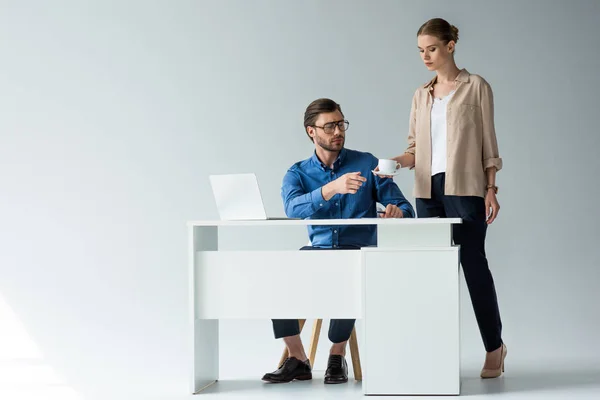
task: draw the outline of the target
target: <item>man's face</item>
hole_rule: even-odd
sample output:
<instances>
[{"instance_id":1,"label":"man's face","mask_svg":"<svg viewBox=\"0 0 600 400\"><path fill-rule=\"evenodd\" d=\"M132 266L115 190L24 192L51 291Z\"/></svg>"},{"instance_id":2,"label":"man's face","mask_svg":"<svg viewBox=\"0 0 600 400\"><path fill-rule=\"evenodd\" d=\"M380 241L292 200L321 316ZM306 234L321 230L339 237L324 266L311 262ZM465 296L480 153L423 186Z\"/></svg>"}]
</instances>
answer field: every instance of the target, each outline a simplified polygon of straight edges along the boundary
<instances>
[{"instance_id":1,"label":"man's face","mask_svg":"<svg viewBox=\"0 0 600 400\"><path fill-rule=\"evenodd\" d=\"M344 122L344 116L338 111L328 113L323 113L319 115L313 127L307 127L307 131L314 141L316 146L318 146L330 152L339 152L344 147L345 139L345 132L341 130L337 125L340 121ZM333 131L330 131L331 125L334 125Z\"/></svg>"}]
</instances>

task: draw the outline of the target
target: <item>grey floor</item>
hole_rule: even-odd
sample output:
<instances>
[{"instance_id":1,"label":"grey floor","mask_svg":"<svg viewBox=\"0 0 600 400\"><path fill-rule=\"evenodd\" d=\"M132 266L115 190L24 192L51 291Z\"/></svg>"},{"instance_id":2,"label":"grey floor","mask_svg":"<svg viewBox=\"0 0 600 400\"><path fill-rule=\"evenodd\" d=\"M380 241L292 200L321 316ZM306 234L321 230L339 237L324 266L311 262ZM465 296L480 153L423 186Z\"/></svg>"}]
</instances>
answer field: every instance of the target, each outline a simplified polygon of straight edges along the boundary
<instances>
[{"instance_id":1,"label":"grey floor","mask_svg":"<svg viewBox=\"0 0 600 400\"><path fill-rule=\"evenodd\" d=\"M485 399L542 399L546 400L563 399L600 399L600 371L579 370L552 371L515 371L495 380L482 380L476 377L475 371L462 378L461 397L467 397L474 400ZM204 394L195 397L205 399L282 399L290 397L296 399L364 399L360 383L352 382L346 385L323 385L322 380L322 373L317 373L312 382L298 382L282 385L274 385L264 384L255 380L240 380L219 382L206 390ZM402 399L439 399L441 396L403 396ZM369 398L394 398L390 396L370 396Z\"/></svg>"},{"instance_id":2,"label":"grey floor","mask_svg":"<svg viewBox=\"0 0 600 400\"><path fill-rule=\"evenodd\" d=\"M5 370L0 380L0 399L6 400L176 400L231 399L364 399L361 384L353 380L347 384L337 385L323 385L323 371L315 371L313 380L308 382L296 382L276 385L263 383L258 378L227 380L220 381L206 389L202 394L192 396L183 385L165 382L148 382L148 386L134 391L128 390L126 381L106 382L100 378L96 390L84 388L77 389L54 381L42 371L30 371L37 373L39 378L34 382L25 379L18 383L10 378L12 368ZM569 367L548 369L527 368L515 369L508 369L503 377L491 380L482 380L477 377L477 371L462 371L461 397L472 399L542 400L600 399L600 367L586 368ZM402 399L432 399L449 398L445 396L401 396ZM395 397L387 396L369 396L368 399L377 398L389 399Z\"/></svg>"}]
</instances>

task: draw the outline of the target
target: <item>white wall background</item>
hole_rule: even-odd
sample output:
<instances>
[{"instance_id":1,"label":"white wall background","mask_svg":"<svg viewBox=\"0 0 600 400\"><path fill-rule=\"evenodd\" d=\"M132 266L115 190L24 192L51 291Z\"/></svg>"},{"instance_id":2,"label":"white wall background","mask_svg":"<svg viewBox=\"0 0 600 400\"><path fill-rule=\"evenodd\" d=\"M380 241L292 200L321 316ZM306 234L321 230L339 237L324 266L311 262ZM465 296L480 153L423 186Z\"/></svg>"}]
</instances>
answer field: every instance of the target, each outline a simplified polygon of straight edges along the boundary
<instances>
[{"instance_id":1,"label":"white wall background","mask_svg":"<svg viewBox=\"0 0 600 400\"><path fill-rule=\"evenodd\" d=\"M323 96L338 100L351 123L346 146L386 157L399 154L405 147L411 97L416 87L431 78L419 59L415 34L426 19L441 15L460 28L457 64L485 77L495 90L497 131L505 168L499 175L501 214L488 233L488 254L497 285L511 364L546 364L552 360L595 363L599 359L598 266L599 213L596 208L599 139L597 125L600 59L593 43L599 35L600 2L594 1L294 1L110 1L82 2L59 0L52 2L0 1L0 304L0 360L31 362L52 371L78 393L93 396L116 382L134 391L186 391L188 374L186 352L187 307L186 220L218 218L207 180L210 173L257 172L270 215L284 214L278 191L283 174L293 162L310 156L312 147L302 130L303 110L310 101ZM221 326L223 377L259 377L277 363L282 344L272 339L270 321L224 321ZM464 368L479 368L484 355L468 297L463 289L462 350ZM227 231L222 238L223 247L262 245L275 240L278 246L297 246L305 242L305 231L294 231L295 242L281 242L276 232L262 231L241 242L244 231ZM407 196L412 194L413 174L406 172L396 180ZM327 351L325 326L316 368L323 369ZM273 288L273 301L287 291L307 288Z\"/></svg>"}]
</instances>

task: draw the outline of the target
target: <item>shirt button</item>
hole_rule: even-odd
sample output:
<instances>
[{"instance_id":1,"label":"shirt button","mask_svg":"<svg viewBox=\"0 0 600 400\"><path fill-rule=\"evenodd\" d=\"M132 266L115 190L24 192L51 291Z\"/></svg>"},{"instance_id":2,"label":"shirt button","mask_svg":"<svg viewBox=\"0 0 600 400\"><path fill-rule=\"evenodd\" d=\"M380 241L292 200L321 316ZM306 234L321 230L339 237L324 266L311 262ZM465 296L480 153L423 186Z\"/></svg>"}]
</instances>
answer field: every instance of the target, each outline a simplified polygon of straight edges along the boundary
<instances>
[{"instance_id":1,"label":"shirt button","mask_svg":"<svg viewBox=\"0 0 600 400\"><path fill-rule=\"evenodd\" d=\"M334 175L334 171L331 171L331 175Z\"/></svg>"},{"instance_id":2,"label":"shirt button","mask_svg":"<svg viewBox=\"0 0 600 400\"><path fill-rule=\"evenodd\" d=\"M336 201L335 206L338 206L338 203Z\"/></svg>"},{"instance_id":3,"label":"shirt button","mask_svg":"<svg viewBox=\"0 0 600 400\"><path fill-rule=\"evenodd\" d=\"M334 230L334 233L337 233L337 230Z\"/></svg>"},{"instance_id":4,"label":"shirt button","mask_svg":"<svg viewBox=\"0 0 600 400\"><path fill-rule=\"evenodd\" d=\"M338 247L334 244L333 247L334 248Z\"/></svg>"},{"instance_id":5,"label":"shirt button","mask_svg":"<svg viewBox=\"0 0 600 400\"><path fill-rule=\"evenodd\" d=\"M321 202L320 204L321 208L323 205Z\"/></svg>"}]
</instances>

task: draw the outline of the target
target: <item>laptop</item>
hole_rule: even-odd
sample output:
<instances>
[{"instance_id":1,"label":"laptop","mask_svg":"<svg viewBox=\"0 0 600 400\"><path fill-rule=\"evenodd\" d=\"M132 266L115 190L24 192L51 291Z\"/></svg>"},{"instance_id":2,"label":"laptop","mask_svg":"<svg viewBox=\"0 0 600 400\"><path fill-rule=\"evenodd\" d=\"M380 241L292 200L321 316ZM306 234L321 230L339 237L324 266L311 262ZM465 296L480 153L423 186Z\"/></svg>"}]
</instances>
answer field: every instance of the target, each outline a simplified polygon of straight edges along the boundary
<instances>
[{"instance_id":1,"label":"laptop","mask_svg":"<svg viewBox=\"0 0 600 400\"><path fill-rule=\"evenodd\" d=\"M276 217L267 217L263 201L255 173L248 173L246 174L209 175L209 177L218 212L221 220L292 220L298 218Z\"/></svg>"}]
</instances>

